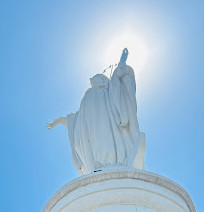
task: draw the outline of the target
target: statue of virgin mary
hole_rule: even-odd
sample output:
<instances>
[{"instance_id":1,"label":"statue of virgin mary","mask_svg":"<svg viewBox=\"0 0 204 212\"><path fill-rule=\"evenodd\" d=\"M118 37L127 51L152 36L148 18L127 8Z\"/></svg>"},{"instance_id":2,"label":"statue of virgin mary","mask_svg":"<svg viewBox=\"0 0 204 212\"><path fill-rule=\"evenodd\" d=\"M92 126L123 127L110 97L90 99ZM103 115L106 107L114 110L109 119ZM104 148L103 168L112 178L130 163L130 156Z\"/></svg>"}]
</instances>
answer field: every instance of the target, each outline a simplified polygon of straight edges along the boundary
<instances>
[{"instance_id":1,"label":"statue of virgin mary","mask_svg":"<svg viewBox=\"0 0 204 212\"><path fill-rule=\"evenodd\" d=\"M145 139L144 133L140 132L137 116L136 89L136 85L134 71L130 66L126 65L126 61L128 56L128 50L125 48L123 52L119 63L110 79L102 74L97 74L90 79L91 87L86 92L81 102L79 110L75 113L68 114L67 117L61 117L57 119L52 123L47 125L48 128L52 128L59 123L66 125L68 129L69 139L72 152L72 157L73 163L77 171L81 174L85 174L108 167L125 166L141 169L145 168L144 167Z\"/></svg>"}]
</instances>

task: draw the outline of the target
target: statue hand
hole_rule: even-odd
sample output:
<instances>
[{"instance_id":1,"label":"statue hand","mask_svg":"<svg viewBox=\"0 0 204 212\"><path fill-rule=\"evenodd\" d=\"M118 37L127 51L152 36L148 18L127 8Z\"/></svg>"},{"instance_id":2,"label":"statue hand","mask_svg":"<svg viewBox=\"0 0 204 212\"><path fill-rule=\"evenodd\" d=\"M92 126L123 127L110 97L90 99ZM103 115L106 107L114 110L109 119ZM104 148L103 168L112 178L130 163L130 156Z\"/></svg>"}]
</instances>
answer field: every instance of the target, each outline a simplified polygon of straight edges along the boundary
<instances>
[{"instance_id":1,"label":"statue hand","mask_svg":"<svg viewBox=\"0 0 204 212\"><path fill-rule=\"evenodd\" d=\"M61 122L59 122L59 117L58 119L55 119L52 123L48 123L47 126L48 129L50 129L54 127Z\"/></svg>"},{"instance_id":2,"label":"statue hand","mask_svg":"<svg viewBox=\"0 0 204 212\"><path fill-rule=\"evenodd\" d=\"M65 117L60 117L56 119L55 118L54 122L50 123L47 124L47 128L50 129L54 127L58 124L61 124L67 126L67 118Z\"/></svg>"}]
</instances>

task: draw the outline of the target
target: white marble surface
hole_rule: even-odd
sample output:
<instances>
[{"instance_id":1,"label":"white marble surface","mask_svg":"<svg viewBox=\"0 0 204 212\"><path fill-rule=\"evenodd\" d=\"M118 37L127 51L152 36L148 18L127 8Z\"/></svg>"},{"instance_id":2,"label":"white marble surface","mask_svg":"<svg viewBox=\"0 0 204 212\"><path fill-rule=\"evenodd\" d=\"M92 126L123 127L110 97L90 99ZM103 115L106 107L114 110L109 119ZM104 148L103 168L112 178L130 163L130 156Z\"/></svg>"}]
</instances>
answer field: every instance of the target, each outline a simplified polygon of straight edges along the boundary
<instances>
[{"instance_id":1,"label":"white marble surface","mask_svg":"<svg viewBox=\"0 0 204 212\"><path fill-rule=\"evenodd\" d=\"M181 187L167 178L145 171L119 167L121 168L103 170L98 172L83 176L69 183L59 190L50 200L44 208L43 212L71 212L69 211L78 212L102 212L100 211L111 212L116 211L120 212L124 211L129 212L183 212L195 212L195 208L191 199L187 192Z\"/></svg>"},{"instance_id":2,"label":"white marble surface","mask_svg":"<svg viewBox=\"0 0 204 212\"><path fill-rule=\"evenodd\" d=\"M109 205L111 206L106 206L99 208L91 210L90 212L121 212L119 211L124 212L156 212L156 211L151 209L139 206L129 205Z\"/></svg>"}]
</instances>

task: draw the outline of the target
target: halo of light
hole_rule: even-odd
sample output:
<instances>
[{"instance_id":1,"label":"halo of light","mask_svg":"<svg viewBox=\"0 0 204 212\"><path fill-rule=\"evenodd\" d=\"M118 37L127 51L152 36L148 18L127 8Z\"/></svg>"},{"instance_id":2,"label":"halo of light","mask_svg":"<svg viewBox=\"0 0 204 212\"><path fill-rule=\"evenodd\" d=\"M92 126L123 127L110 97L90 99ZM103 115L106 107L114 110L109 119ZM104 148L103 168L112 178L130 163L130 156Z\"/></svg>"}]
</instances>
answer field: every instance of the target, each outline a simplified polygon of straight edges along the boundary
<instances>
[{"instance_id":1,"label":"halo of light","mask_svg":"<svg viewBox=\"0 0 204 212\"><path fill-rule=\"evenodd\" d=\"M108 46L107 50L105 54L105 61L107 65L114 64L119 62L122 51L124 48L128 48L129 53L127 61L127 64L131 66L138 72L143 67L147 60L148 55L148 51L146 46L144 42L137 36L131 33L125 33L113 39Z\"/></svg>"}]
</instances>

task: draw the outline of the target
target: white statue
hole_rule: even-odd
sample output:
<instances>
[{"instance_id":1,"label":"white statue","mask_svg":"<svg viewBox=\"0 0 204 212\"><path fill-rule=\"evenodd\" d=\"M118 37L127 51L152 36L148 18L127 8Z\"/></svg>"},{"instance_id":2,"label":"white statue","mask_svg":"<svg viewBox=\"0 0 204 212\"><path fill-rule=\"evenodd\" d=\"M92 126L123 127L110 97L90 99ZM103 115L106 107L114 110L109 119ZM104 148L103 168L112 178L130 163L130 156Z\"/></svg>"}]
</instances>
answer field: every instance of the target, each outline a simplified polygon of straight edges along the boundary
<instances>
[{"instance_id":1,"label":"white statue","mask_svg":"<svg viewBox=\"0 0 204 212\"><path fill-rule=\"evenodd\" d=\"M79 111L67 115L67 117L61 117L57 119L52 123L47 125L49 129L60 123L68 127L69 139L72 151L72 157L73 163L77 171L81 174L86 174L98 169L105 167L116 166L127 166L142 169L144 168L145 138L144 133L140 132L137 116L136 92L136 88L134 72L132 68L126 64L128 54L128 50L124 49L119 63L117 67L114 71L111 79L102 74L98 74L90 79L91 85L92 87L87 90L81 102Z\"/></svg>"}]
</instances>

